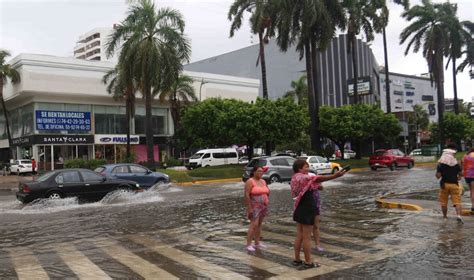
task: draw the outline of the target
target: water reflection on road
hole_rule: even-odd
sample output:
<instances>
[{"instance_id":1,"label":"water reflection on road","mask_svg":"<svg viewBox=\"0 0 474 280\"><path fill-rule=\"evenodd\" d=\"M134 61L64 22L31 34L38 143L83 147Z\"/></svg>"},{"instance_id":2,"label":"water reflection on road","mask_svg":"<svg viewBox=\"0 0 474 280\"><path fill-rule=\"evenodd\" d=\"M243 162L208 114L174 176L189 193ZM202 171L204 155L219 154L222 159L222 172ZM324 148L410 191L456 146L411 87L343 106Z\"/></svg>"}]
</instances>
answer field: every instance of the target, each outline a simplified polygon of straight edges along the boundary
<instances>
[{"instance_id":1,"label":"water reflection on road","mask_svg":"<svg viewBox=\"0 0 474 280\"><path fill-rule=\"evenodd\" d=\"M65 259L58 246L71 243L111 277L139 278L136 274L144 275L118 257L126 253L114 255L116 262L110 262L110 240L117 242L130 252L178 277L185 278L231 276L242 275L253 278L264 278L277 275L292 275L294 269L286 266L291 262L291 243L294 233L294 226L291 220L291 200L289 193L288 183L271 184L271 215L266 219L263 237L271 247L266 252L257 254L251 261L267 261L281 265L279 270L269 265L258 266L246 263L243 247L243 239L247 225L244 219L243 197L243 182L216 186L196 186L188 187L164 186L137 194L113 194L98 202L83 204L72 198L56 201L42 200L26 206L19 204L11 194L0 197L0 234L2 241L0 252L0 278L17 277L21 270L16 269L15 252L20 248L30 250L39 260L40 265L50 277L69 277L80 274ZM384 170L348 174L340 179L324 183L325 188L322 194L322 240L329 250L320 255L321 262L328 268L319 271L333 277L408 278L468 278L474 275L472 260L474 256L474 218L466 217L466 225L458 225L454 218L443 222L437 209L418 212L378 209L374 202L374 197L394 192L410 192L436 188L437 184L432 170L415 168L411 170L401 169L394 172ZM213 272L206 271L206 267L213 267ZM224 267L222 271L213 266Z\"/></svg>"}]
</instances>

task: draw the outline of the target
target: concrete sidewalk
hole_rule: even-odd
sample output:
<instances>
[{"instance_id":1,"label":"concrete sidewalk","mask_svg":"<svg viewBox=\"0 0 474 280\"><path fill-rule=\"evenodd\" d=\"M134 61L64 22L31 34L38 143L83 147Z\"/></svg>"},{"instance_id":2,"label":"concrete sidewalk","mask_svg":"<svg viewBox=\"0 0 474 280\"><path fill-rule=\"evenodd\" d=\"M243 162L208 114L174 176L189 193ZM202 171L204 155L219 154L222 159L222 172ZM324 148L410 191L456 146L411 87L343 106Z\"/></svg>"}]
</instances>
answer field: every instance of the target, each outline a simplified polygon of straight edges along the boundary
<instances>
[{"instance_id":1,"label":"concrete sidewalk","mask_svg":"<svg viewBox=\"0 0 474 280\"><path fill-rule=\"evenodd\" d=\"M35 176L27 175L23 176L11 175L7 175L5 176L0 176L0 191L16 191L18 188L19 182L32 180Z\"/></svg>"}]
</instances>

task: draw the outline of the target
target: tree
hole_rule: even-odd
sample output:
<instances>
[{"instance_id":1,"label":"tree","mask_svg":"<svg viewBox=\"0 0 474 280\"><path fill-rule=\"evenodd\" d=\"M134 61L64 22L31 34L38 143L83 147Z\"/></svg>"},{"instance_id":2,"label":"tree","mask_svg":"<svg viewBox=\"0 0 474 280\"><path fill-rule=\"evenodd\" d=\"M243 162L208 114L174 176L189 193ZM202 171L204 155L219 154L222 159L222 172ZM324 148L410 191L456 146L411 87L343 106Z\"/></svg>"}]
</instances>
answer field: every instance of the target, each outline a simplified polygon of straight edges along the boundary
<instances>
[{"instance_id":1,"label":"tree","mask_svg":"<svg viewBox=\"0 0 474 280\"><path fill-rule=\"evenodd\" d=\"M133 74L130 68L126 69L121 65L117 65L115 68L107 72L102 78L102 82L107 85L106 89L109 94L112 94L114 99L119 100L124 100L126 108L126 131L127 136L126 151L126 161L132 161L131 156L131 149L130 140L131 128L130 124L133 117L135 113L135 99L136 85L133 80Z\"/></svg>"},{"instance_id":2,"label":"tree","mask_svg":"<svg viewBox=\"0 0 474 280\"><path fill-rule=\"evenodd\" d=\"M294 81L291 82L291 86L292 90L288 91L287 92L284 96L285 97L289 97L293 99L295 99L296 97L297 103L301 106L307 106L308 100L307 102L308 96L308 90L307 79L306 75L302 75L298 80Z\"/></svg>"},{"instance_id":3,"label":"tree","mask_svg":"<svg viewBox=\"0 0 474 280\"><path fill-rule=\"evenodd\" d=\"M403 44L408 40L408 44L405 51L406 56L413 46L413 52L417 52L423 47L422 53L427 61L431 81L434 82L437 89L438 107L438 124L440 128L438 138L439 143L444 147L445 139L443 126L444 104L444 67L443 58L449 48L449 35L444 24L440 20L439 4L432 4L430 0L422 0L423 6L415 5L401 15L409 21L415 20L411 24L404 29L400 35L400 43Z\"/></svg>"},{"instance_id":4,"label":"tree","mask_svg":"<svg viewBox=\"0 0 474 280\"><path fill-rule=\"evenodd\" d=\"M114 30L107 43L106 54L110 56L121 47L118 64L124 67L131 67L139 89L145 99L145 106L146 116L145 120L147 151L147 164L152 170L155 166L153 143L152 103L153 97L163 91L167 91L172 85L182 69L182 63L189 61L191 51L189 42L184 33L185 24L183 17L179 11L168 8L155 9L154 3L150 0L138 0L132 2L128 10L126 17Z\"/></svg>"},{"instance_id":5,"label":"tree","mask_svg":"<svg viewBox=\"0 0 474 280\"><path fill-rule=\"evenodd\" d=\"M265 55L265 44L268 44L269 36L272 22L271 5L269 0L235 0L228 11L228 20L232 22L230 30L230 37L233 37L236 30L240 29L245 12L251 12L250 22L250 26L252 34L258 34L259 42L259 53L256 65L258 66L259 61L261 66L262 84L262 95L264 99L268 99L267 79Z\"/></svg>"},{"instance_id":6,"label":"tree","mask_svg":"<svg viewBox=\"0 0 474 280\"><path fill-rule=\"evenodd\" d=\"M408 122L410 126L415 127L415 130L417 134L421 132L421 130L426 130L429 124L429 117L427 111L420 105L414 105L413 108L413 114L408 115Z\"/></svg>"},{"instance_id":7,"label":"tree","mask_svg":"<svg viewBox=\"0 0 474 280\"><path fill-rule=\"evenodd\" d=\"M462 114L457 115L451 112L447 112L444 116L444 124L445 122L444 130L444 135L447 137L445 138L457 143L463 140L472 140L474 135L473 136L473 132L474 120L470 119L468 115ZM429 129L433 136L439 133L439 125L434 123L430 125Z\"/></svg>"},{"instance_id":8,"label":"tree","mask_svg":"<svg viewBox=\"0 0 474 280\"><path fill-rule=\"evenodd\" d=\"M459 114L459 105L457 93L457 84L456 77L458 70L456 66L456 60L462 56L464 46L467 46L472 39L473 32L472 27L472 22L468 21L460 22L457 16L457 5L447 2L440 5L441 20L446 27L449 35L449 43L447 55L448 59L446 66L447 69L451 60L452 62L453 88L454 96L454 110L455 114Z\"/></svg>"},{"instance_id":9,"label":"tree","mask_svg":"<svg viewBox=\"0 0 474 280\"><path fill-rule=\"evenodd\" d=\"M342 2L347 14L347 34L348 38L347 43L347 52L351 54L352 59L354 87L354 104L358 104L359 100L357 84L358 76L357 49L357 37L360 33L361 29L363 29L367 42L374 40L374 22L378 22L378 11L385 5L377 5L377 1L371 0L343 0Z\"/></svg>"},{"instance_id":10,"label":"tree","mask_svg":"<svg viewBox=\"0 0 474 280\"><path fill-rule=\"evenodd\" d=\"M172 86L169 90L161 92L159 96L160 101L163 102L166 100L169 100L171 113L175 130L179 129L182 103L189 105L191 101L196 102L198 101L193 85L194 81L191 76L183 75L181 74L174 82Z\"/></svg>"},{"instance_id":11,"label":"tree","mask_svg":"<svg viewBox=\"0 0 474 280\"><path fill-rule=\"evenodd\" d=\"M8 81L9 78L12 84L19 83L21 80L19 72L16 69L12 68L10 64L6 64L6 59L11 53L6 50L0 50L0 97L2 105L2 108L5 120L6 130L10 149L12 144L12 139L10 131L8 111L6 107L4 98L3 93L3 88ZM8 158L11 158L11 151L12 150L8 149Z\"/></svg>"},{"instance_id":12,"label":"tree","mask_svg":"<svg viewBox=\"0 0 474 280\"><path fill-rule=\"evenodd\" d=\"M384 63L385 81L386 99L386 103L387 113L391 113L391 106L390 85L389 70L388 55L386 35L386 26L388 25L389 17L389 10L386 1L380 1L381 14L374 21L374 28L379 34L382 30L383 39L384 55ZM408 9L409 5L409 0L393 0L394 3L403 5L404 9Z\"/></svg>"}]
</instances>

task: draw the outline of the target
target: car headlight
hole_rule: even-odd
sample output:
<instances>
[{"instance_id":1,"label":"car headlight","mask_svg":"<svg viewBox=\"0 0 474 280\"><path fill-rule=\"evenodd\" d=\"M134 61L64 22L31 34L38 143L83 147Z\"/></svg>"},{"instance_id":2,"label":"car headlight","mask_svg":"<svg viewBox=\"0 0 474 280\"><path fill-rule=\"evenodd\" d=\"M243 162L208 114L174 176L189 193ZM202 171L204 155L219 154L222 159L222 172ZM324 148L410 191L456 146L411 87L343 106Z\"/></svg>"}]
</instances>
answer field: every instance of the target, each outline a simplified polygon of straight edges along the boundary
<instances>
[{"instance_id":1,"label":"car headlight","mask_svg":"<svg viewBox=\"0 0 474 280\"><path fill-rule=\"evenodd\" d=\"M137 182L136 187L138 187L139 189L140 186Z\"/></svg>"}]
</instances>

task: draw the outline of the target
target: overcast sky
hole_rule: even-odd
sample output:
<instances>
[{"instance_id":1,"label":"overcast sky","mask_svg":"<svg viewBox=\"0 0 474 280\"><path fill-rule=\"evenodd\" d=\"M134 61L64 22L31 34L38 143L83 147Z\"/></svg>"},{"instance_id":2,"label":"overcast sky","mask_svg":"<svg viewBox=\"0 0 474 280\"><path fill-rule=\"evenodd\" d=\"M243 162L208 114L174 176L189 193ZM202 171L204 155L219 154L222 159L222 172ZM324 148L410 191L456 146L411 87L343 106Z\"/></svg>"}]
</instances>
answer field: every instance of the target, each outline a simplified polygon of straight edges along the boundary
<instances>
[{"instance_id":1,"label":"overcast sky","mask_svg":"<svg viewBox=\"0 0 474 280\"><path fill-rule=\"evenodd\" d=\"M119 23L125 16L127 8L126 0L0 0L0 48L9 50L15 56L21 53L27 53L48 54L62 56L72 56L73 49L78 38L82 34L96 27L111 27L115 23ZM229 30L230 24L227 18L227 12L233 0L186 0L162 1L154 0L158 7L172 7L181 11L186 21L185 33L191 39L192 47L192 61L196 61L242 48L258 42L250 34L248 25L243 26L233 38L229 38ZM400 16L402 9L392 4L390 8L390 22L387 29L389 49L389 71L399 73L417 75L428 71L425 61L420 53L404 56L405 46L399 46L399 34L408 23ZM474 96L474 80L469 80L468 69L457 75L458 85L458 97L470 101ZM469 20L474 21L474 0L452 0L451 3L458 3L458 14L461 20ZM376 39L371 43L373 52L379 64L383 65L383 56L382 35L376 35ZM445 72L445 97L453 97L453 91L451 69ZM411 0L412 5L422 1Z\"/></svg>"}]
</instances>

